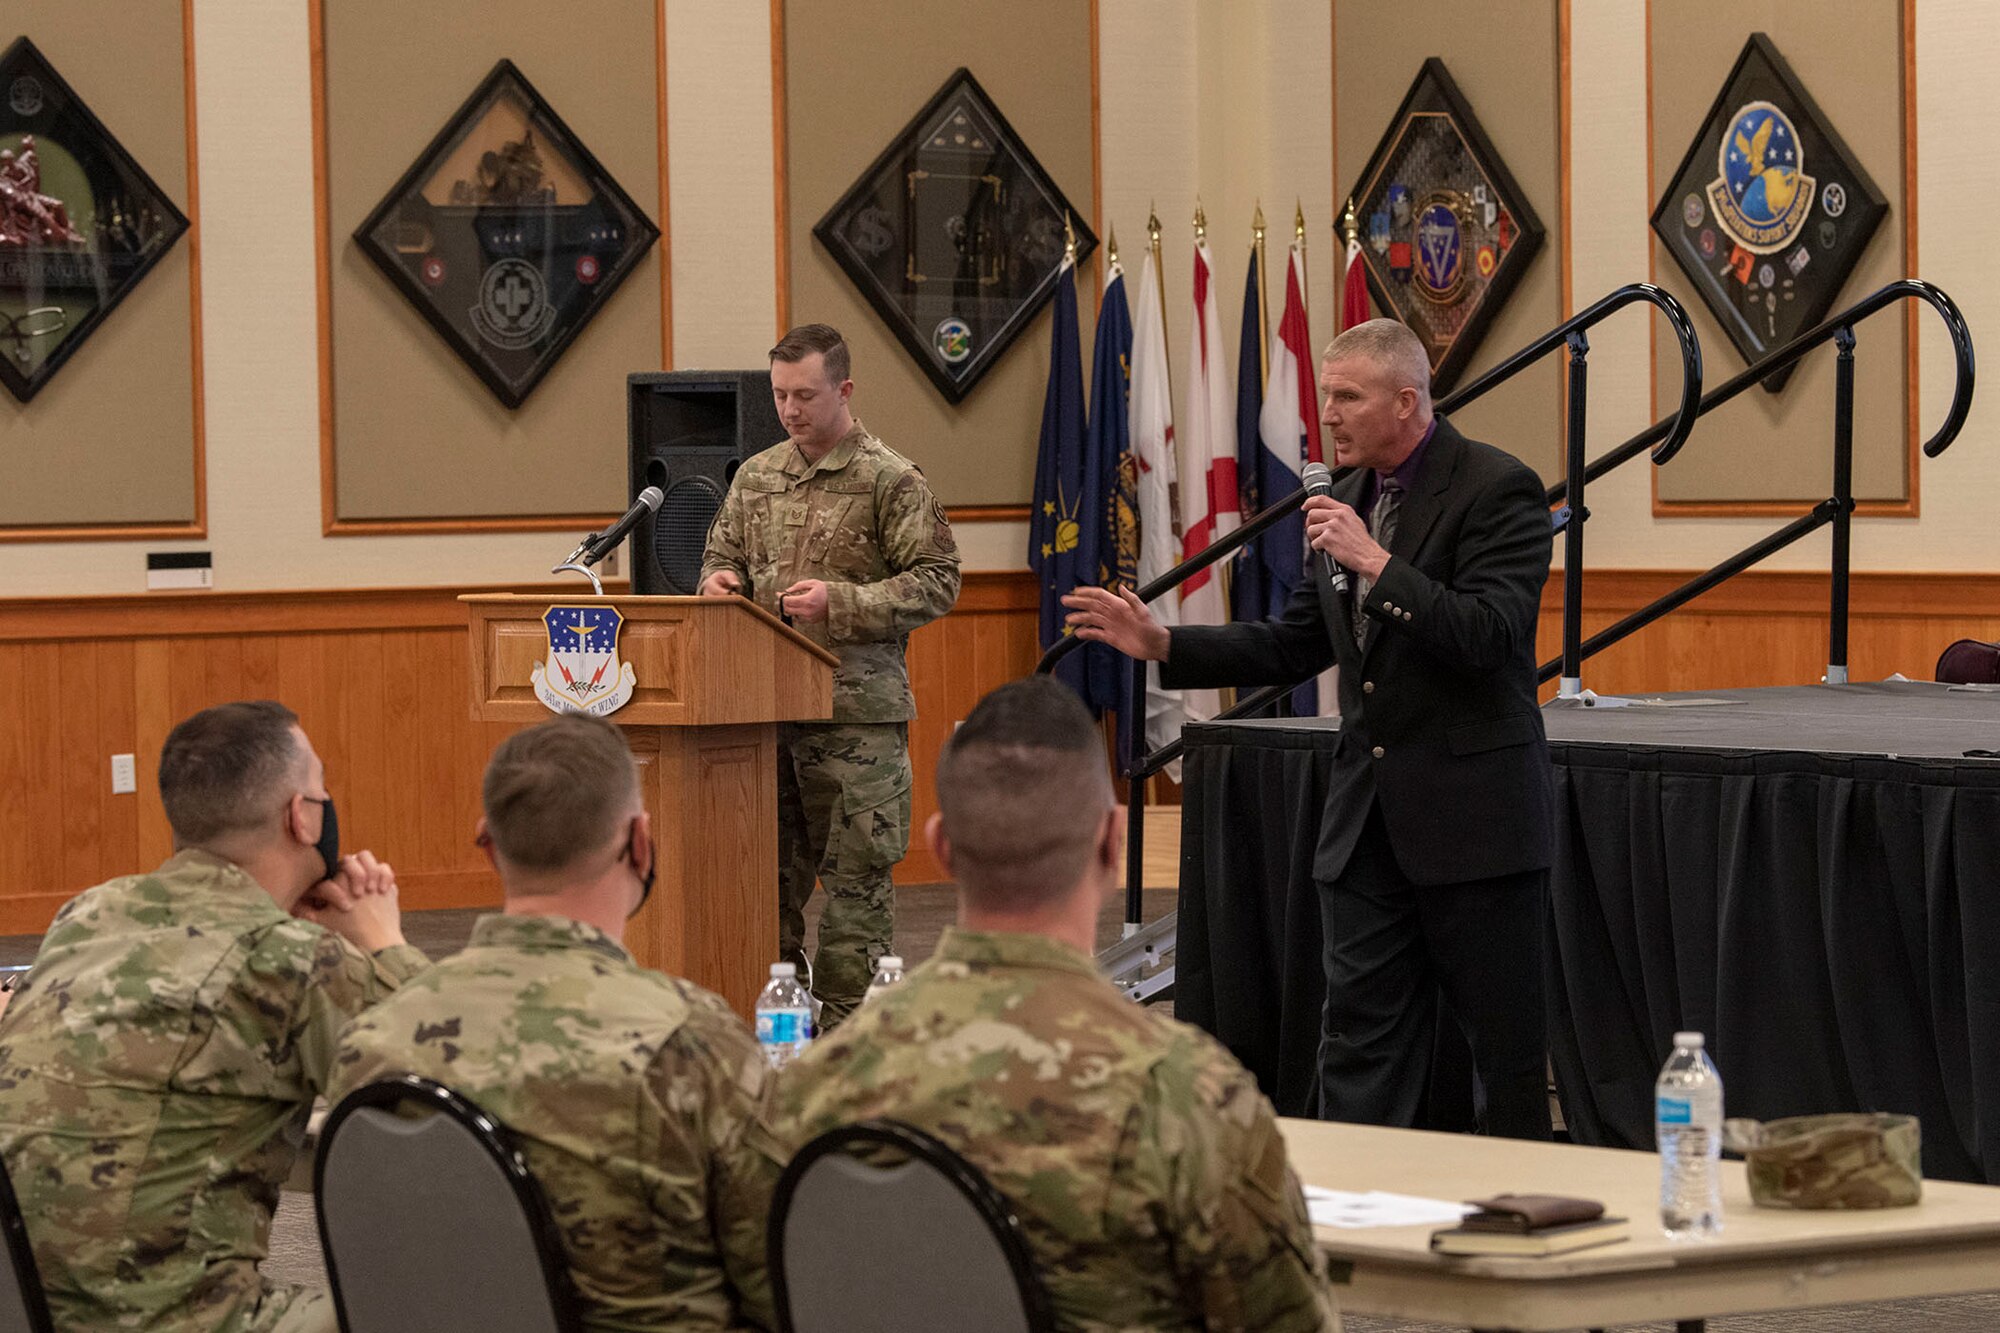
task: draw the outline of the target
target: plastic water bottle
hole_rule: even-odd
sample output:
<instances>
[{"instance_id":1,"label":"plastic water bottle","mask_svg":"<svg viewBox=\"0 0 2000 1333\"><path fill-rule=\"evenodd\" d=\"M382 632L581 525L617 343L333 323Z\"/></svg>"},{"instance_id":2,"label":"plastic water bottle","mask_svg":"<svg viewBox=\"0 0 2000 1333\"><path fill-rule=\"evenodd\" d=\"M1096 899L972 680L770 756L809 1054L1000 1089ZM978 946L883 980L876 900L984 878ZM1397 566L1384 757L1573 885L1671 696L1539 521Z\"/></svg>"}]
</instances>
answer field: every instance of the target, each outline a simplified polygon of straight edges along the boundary
<instances>
[{"instance_id":1,"label":"plastic water bottle","mask_svg":"<svg viewBox=\"0 0 2000 1333\"><path fill-rule=\"evenodd\" d=\"M903 960L897 955L883 955L876 960L874 974L864 996L863 1004L904 980Z\"/></svg>"},{"instance_id":2,"label":"plastic water bottle","mask_svg":"<svg viewBox=\"0 0 2000 1333\"><path fill-rule=\"evenodd\" d=\"M757 1040L771 1069L783 1068L805 1050L813 1037L813 1009L811 997L797 979L797 965L791 962L778 962L770 967L770 980L757 999L755 1010Z\"/></svg>"},{"instance_id":3,"label":"plastic water bottle","mask_svg":"<svg viewBox=\"0 0 2000 1333\"><path fill-rule=\"evenodd\" d=\"M1723 1086L1718 1072L1706 1053L1703 1033L1679 1032L1674 1035L1675 1049L1662 1070L1656 1085L1656 1140L1661 1162L1661 1218L1669 1239L1700 1239L1719 1235L1723 1225L1719 1167L1723 1121Z\"/></svg>"}]
</instances>

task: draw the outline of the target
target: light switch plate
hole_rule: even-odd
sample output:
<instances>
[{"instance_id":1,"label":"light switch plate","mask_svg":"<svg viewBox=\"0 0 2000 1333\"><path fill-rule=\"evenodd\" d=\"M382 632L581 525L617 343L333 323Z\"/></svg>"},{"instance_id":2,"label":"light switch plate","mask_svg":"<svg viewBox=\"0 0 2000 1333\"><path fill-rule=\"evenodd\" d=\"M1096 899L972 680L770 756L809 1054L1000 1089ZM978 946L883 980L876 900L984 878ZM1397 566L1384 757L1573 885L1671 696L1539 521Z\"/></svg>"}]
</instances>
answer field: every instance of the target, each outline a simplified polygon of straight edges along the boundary
<instances>
[{"instance_id":1,"label":"light switch plate","mask_svg":"<svg viewBox=\"0 0 2000 1333\"><path fill-rule=\"evenodd\" d=\"M136 792L136 767L135 756L129 753L111 755L111 778L113 794L130 794Z\"/></svg>"}]
</instances>

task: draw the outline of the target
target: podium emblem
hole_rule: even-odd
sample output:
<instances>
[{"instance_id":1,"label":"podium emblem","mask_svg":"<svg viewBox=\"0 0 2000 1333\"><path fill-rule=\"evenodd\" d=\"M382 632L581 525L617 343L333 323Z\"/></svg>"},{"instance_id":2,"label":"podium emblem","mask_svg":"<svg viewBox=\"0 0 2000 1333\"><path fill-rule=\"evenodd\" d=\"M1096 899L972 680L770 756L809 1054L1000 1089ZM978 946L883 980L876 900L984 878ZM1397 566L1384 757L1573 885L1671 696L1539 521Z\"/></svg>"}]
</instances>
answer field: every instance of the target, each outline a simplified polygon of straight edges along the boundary
<instances>
[{"instance_id":1,"label":"podium emblem","mask_svg":"<svg viewBox=\"0 0 2000 1333\"><path fill-rule=\"evenodd\" d=\"M583 712L602 717L614 712L628 702L636 686L634 669L618 657L618 638L623 616L611 606L551 606L542 617L547 633L548 659L532 668L531 677L536 697L554 713Z\"/></svg>"}]
</instances>

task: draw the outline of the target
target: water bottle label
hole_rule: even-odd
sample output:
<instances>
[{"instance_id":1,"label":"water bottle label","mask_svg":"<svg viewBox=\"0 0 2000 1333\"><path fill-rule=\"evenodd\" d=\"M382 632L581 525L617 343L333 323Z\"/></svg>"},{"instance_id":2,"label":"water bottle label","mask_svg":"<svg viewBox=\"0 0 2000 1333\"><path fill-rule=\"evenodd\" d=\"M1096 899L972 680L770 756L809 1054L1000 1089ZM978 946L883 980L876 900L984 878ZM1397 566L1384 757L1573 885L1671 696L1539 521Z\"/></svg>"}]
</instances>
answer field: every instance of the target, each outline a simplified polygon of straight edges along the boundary
<instances>
[{"instance_id":1,"label":"water bottle label","mask_svg":"<svg viewBox=\"0 0 2000 1333\"><path fill-rule=\"evenodd\" d=\"M1656 1119L1659 1124L1668 1125L1687 1125L1692 1123L1692 1105L1690 1099L1665 1096L1659 1096L1656 1100Z\"/></svg>"},{"instance_id":2,"label":"water bottle label","mask_svg":"<svg viewBox=\"0 0 2000 1333\"><path fill-rule=\"evenodd\" d=\"M801 1040L803 1015L793 1012L759 1012L756 1017L757 1040L762 1044L794 1044Z\"/></svg>"}]
</instances>

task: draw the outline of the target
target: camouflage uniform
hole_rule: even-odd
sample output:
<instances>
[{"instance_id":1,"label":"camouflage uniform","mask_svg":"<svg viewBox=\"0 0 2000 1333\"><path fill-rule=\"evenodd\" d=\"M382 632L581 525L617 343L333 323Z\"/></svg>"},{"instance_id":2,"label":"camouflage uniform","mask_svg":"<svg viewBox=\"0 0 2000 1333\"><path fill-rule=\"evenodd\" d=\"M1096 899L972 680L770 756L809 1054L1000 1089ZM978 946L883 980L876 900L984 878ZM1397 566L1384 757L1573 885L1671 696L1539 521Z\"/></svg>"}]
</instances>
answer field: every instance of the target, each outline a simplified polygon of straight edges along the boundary
<instances>
[{"instance_id":1,"label":"camouflage uniform","mask_svg":"<svg viewBox=\"0 0 2000 1333\"><path fill-rule=\"evenodd\" d=\"M897 1119L933 1133L968 1158L1017 1208L1062 1330L1319 1330L1339 1327L1323 1268L1272 1111L1250 1075L1206 1034L1135 1005L1099 976L1090 957L1039 936L949 930L931 959L814 1046L779 1077L771 1111L773 1135L788 1154L830 1128L874 1115Z\"/></svg>"},{"instance_id":2,"label":"camouflage uniform","mask_svg":"<svg viewBox=\"0 0 2000 1333\"><path fill-rule=\"evenodd\" d=\"M550 1203L582 1302L583 1325L593 1330L739 1329L738 1302L761 1324L769 1319L762 1258L769 1157L746 1142L765 1133L756 1123L767 1073L748 1028L718 998L689 982L641 968L618 942L593 926L558 917L489 915L476 922L469 945L354 1022L342 1036L329 1098L401 1072L428 1077L456 1089L508 1128Z\"/></svg>"},{"instance_id":3,"label":"camouflage uniform","mask_svg":"<svg viewBox=\"0 0 2000 1333\"><path fill-rule=\"evenodd\" d=\"M57 1329L237 1330L333 1330L335 1314L324 1293L266 1283L259 1275L279 1190L299 1154L312 1101L325 1084L339 1030L349 1019L428 965L422 953L404 944L366 957L337 936L288 915L242 869L204 852L186 850L151 874L120 878L86 891L63 907L50 927L28 979L0 1018L0 1150L27 1219L29 1235Z\"/></svg>"},{"instance_id":4,"label":"camouflage uniform","mask_svg":"<svg viewBox=\"0 0 2000 1333\"><path fill-rule=\"evenodd\" d=\"M837 652L831 723L786 723L779 729L780 945L783 956L803 956L804 908L817 878L827 891L813 984L835 1020L853 1007L867 987L875 958L890 949L893 927L892 867L905 855L909 837L911 772L907 752L907 723L916 713L903 655L909 633L952 609L960 586L957 549L947 518L918 470L858 424L815 465L788 440L753 457L739 471L709 533L701 578L728 569L743 579L745 595L777 614L779 594L799 580L820 579L828 584L827 619L794 625L810 639Z\"/></svg>"}]
</instances>

